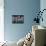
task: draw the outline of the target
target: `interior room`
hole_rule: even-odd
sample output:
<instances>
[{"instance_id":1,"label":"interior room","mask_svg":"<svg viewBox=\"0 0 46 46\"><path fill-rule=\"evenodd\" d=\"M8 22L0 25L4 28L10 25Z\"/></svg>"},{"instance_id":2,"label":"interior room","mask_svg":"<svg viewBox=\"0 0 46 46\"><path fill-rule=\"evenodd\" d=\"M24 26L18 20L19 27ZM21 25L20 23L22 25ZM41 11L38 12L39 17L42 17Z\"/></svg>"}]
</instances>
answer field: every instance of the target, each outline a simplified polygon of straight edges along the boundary
<instances>
[{"instance_id":1,"label":"interior room","mask_svg":"<svg viewBox=\"0 0 46 46\"><path fill-rule=\"evenodd\" d=\"M0 46L46 46L46 0L0 0Z\"/></svg>"}]
</instances>

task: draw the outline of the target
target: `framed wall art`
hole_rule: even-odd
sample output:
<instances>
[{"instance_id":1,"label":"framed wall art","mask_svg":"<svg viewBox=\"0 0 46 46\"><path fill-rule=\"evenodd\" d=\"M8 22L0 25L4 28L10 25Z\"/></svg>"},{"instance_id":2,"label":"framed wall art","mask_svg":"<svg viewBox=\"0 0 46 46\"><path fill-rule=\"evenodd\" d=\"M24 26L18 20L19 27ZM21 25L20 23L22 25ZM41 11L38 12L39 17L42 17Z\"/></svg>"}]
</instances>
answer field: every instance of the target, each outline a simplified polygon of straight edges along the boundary
<instances>
[{"instance_id":1,"label":"framed wall art","mask_svg":"<svg viewBox=\"0 0 46 46\"><path fill-rule=\"evenodd\" d=\"M24 15L12 15L12 23L15 24L20 24L18 23L23 24L24 22Z\"/></svg>"}]
</instances>

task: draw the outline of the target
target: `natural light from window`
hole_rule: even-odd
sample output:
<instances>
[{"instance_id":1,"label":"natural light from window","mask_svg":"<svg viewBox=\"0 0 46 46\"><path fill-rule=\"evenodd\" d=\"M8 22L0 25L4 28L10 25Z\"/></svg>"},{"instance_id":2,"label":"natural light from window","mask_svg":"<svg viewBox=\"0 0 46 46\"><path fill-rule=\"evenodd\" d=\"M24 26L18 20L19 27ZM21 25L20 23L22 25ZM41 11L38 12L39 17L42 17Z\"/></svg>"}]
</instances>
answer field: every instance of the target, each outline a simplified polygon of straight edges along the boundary
<instances>
[{"instance_id":1,"label":"natural light from window","mask_svg":"<svg viewBox=\"0 0 46 46\"><path fill-rule=\"evenodd\" d=\"M0 0L0 42L3 42L4 40L4 0Z\"/></svg>"}]
</instances>

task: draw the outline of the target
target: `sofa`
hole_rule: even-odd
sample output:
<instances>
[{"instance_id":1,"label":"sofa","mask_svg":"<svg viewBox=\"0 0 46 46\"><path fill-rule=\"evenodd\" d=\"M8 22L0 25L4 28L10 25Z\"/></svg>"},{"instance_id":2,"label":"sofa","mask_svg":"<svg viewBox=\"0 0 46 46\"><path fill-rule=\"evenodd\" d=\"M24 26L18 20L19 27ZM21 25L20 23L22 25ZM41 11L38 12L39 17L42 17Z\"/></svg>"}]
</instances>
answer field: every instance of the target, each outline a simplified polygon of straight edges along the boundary
<instances>
[{"instance_id":1,"label":"sofa","mask_svg":"<svg viewBox=\"0 0 46 46\"><path fill-rule=\"evenodd\" d=\"M33 27L32 25L32 33L34 36L34 43L33 41L32 46L46 46L46 27L38 25L34 25Z\"/></svg>"}]
</instances>

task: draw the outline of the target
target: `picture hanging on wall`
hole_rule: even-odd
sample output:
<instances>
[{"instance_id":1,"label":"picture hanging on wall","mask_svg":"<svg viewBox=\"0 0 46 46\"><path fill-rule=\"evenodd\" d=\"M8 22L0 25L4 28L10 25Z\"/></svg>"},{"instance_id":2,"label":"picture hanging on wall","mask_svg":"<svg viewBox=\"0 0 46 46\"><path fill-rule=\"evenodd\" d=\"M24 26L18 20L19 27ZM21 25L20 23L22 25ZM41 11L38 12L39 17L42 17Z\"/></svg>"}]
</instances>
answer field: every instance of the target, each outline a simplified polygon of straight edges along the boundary
<instances>
[{"instance_id":1,"label":"picture hanging on wall","mask_svg":"<svg viewBox=\"0 0 46 46\"><path fill-rule=\"evenodd\" d=\"M12 23L15 24L23 24L24 22L24 15L12 15Z\"/></svg>"}]
</instances>

